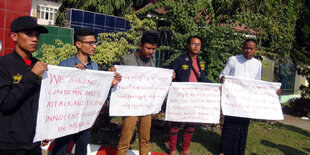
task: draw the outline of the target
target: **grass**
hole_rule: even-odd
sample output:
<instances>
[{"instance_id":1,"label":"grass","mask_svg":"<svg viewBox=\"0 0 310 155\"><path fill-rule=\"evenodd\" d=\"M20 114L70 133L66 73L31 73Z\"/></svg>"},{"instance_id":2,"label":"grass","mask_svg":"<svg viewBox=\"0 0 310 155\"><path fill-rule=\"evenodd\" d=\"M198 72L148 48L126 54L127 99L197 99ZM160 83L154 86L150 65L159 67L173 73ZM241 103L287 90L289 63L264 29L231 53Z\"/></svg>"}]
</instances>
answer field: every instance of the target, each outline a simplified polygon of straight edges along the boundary
<instances>
[{"instance_id":1,"label":"grass","mask_svg":"<svg viewBox=\"0 0 310 155\"><path fill-rule=\"evenodd\" d=\"M280 154L303 155L310 154L310 132L301 129L296 127L279 123L272 124L268 123L258 122L252 122L249 129L246 154Z\"/></svg>"},{"instance_id":2,"label":"grass","mask_svg":"<svg viewBox=\"0 0 310 155\"><path fill-rule=\"evenodd\" d=\"M246 153L248 155L263 155L267 154L288 155L303 155L310 154L310 132L293 126L286 125L276 122L267 122L251 121L248 134ZM216 130L208 130L197 127L192 139L190 150L191 150L192 154L199 155L218 154L220 139L220 130L213 128ZM121 128L121 117L116 117L111 120L112 123L102 129L94 129L92 132L91 143L97 143L103 145L113 146L116 147L117 145ZM161 121L154 121L152 125L151 136L151 151L158 152L169 152L167 141L168 139L168 127L166 123ZM138 149L138 135L134 135L132 140L131 149ZM182 131L181 129L178 135L178 143L177 147L178 153L181 151Z\"/></svg>"}]
</instances>

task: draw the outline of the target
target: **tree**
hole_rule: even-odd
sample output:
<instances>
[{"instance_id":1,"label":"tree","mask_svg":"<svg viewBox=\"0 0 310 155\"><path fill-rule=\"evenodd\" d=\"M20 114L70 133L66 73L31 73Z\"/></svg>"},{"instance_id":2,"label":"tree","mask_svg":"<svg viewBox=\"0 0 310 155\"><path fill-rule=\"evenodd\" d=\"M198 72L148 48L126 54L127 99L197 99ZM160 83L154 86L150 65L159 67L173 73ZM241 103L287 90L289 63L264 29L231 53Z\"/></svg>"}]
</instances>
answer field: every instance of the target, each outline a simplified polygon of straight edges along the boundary
<instances>
[{"instance_id":1,"label":"tree","mask_svg":"<svg viewBox=\"0 0 310 155\"><path fill-rule=\"evenodd\" d=\"M297 65L297 73L306 77L308 83L310 83L310 19L310 3L308 0L304 0L303 3L304 4L299 18L297 23L296 30L296 42L294 47L295 47L291 54L291 56L294 61ZM301 94L303 98L309 98L310 96L310 88L308 84L308 86L302 85L300 88L302 92L302 94Z\"/></svg>"},{"instance_id":2,"label":"tree","mask_svg":"<svg viewBox=\"0 0 310 155\"><path fill-rule=\"evenodd\" d=\"M142 35L142 32L146 30L152 30L156 28L156 24L154 21L147 19L141 20L134 15L126 15L124 18L130 22L130 28L127 32L109 33L100 33L97 39L99 43L96 50L96 54L91 57L93 61L97 63L101 68L101 69L105 69L113 65L113 63L120 61L120 56L127 54L132 51L138 48L138 44ZM33 55L36 57L41 57L40 60L49 64L58 65L60 61L68 58L73 56L77 52L76 47L70 44L65 44L58 40L56 40L56 46L43 44L40 50L36 51Z\"/></svg>"},{"instance_id":3,"label":"tree","mask_svg":"<svg viewBox=\"0 0 310 155\"><path fill-rule=\"evenodd\" d=\"M257 57L264 55L277 62L289 62L290 58L290 52L293 47L296 21L301 5L298 0L264 0L260 1L252 0L202 0L198 1L194 0L185 0L165 1L163 0L154 5L150 5L136 13L141 15L159 8L164 7L167 13L162 15L157 19L161 19L167 23L158 29L161 30L169 31L172 39L171 44L158 49L172 52L170 59L167 60L165 64L168 65L178 56L186 51L186 39L191 35L195 35L199 34L203 39L203 48L200 56L207 63L207 77L213 81L218 81L219 73L223 68L229 56L235 55L241 53L241 44L246 38L245 36L254 30L259 43L258 47L259 51ZM235 31L235 27L242 24L246 25L245 31L239 32Z\"/></svg>"},{"instance_id":4,"label":"tree","mask_svg":"<svg viewBox=\"0 0 310 155\"><path fill-rule=\"evenodd\" d=\"M139 6L140 5L145 1L141 0L128 1L124 0L74 0L62 0L62 4L59 9L58 12L56 19L56 25L60 26L64 26L65 16L65 14L68 8L74 8L89 11L100 13L117 16L123 16L132 12L133 11L135 6Z\"/></svg>"}]
</instances>

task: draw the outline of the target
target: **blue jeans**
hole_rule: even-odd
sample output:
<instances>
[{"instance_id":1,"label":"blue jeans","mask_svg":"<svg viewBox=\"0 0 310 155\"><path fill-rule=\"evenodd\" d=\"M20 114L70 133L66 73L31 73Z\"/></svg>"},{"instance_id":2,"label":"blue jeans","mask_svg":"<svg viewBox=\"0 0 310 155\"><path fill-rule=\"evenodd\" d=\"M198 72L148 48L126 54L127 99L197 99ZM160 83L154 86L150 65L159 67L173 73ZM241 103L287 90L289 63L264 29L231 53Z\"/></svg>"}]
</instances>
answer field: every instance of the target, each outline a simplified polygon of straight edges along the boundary
<instances>
[{"instance_id":1,"label":"blue jeans","mask_svg":"<svg viewBox=\"0 0 310 155\"><path fill-rule=\"evenodd\" d=\"M75 150L75 155L86 155L87 153L87 146L90 136L90 129L89 129L82 131L75 134L69 135L55 139L55 144L52 153L52 155L65 155L68 149L68 147L70 143L72 140L74 141L76 145Z\"/></svg>"}]
</instances>

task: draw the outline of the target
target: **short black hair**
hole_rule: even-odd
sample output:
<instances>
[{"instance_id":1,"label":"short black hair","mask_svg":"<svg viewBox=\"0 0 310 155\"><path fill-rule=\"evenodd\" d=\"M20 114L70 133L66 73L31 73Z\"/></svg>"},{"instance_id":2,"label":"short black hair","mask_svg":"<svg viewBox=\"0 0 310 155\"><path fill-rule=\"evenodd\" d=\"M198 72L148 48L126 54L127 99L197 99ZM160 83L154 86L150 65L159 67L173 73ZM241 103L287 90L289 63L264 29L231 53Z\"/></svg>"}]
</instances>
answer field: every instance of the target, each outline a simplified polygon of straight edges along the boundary
<instances>
[{"instance_id":1,"label":"short black hair","mask_svg":"<svg viewBox=\"0 0 310 155\"><path fill-rule=\"evenodd\" d=\"M254 39L246 39L243 44L243 47L246 43L250 42L254 42L256 45L257 47L257 41Z\"/></svg>"},{"instance_id":2,"label":"short black hair","mask_svg":"<svg viewBox=\"0 0 310 155\"><path fill-rule=\"evenodd\" d=\"M192 39L195 38L199 39L202 43L202 38L196 35L192 35L194 36L190 36L187 40L187 45L189 45L190 44Z\"/></svg>"},{"instance_id":3,"label":"short black hair","mask_svg":"<svg viewBox=\"0 0 310 155\"><path fill-rule=\"evenodd\" d=\"M94 35L94 31L90 29L84 28L82 28L78 30L74 33L74 45L76 41L82 41L82 39L81 38L86 36L93 35Z\"/></svg>"},{"instance_id":4,"label":"short black hair","mask_svg":"<svg viewBox=\"0 0 310 155\"><path fill-rule=\"evenodd\" d=\"M157 32L145 31L142 36L141 41L140 40L141 45L144 45L145 43L158 44L159 40L159 36Z\"/></svg>"}]
</instances>

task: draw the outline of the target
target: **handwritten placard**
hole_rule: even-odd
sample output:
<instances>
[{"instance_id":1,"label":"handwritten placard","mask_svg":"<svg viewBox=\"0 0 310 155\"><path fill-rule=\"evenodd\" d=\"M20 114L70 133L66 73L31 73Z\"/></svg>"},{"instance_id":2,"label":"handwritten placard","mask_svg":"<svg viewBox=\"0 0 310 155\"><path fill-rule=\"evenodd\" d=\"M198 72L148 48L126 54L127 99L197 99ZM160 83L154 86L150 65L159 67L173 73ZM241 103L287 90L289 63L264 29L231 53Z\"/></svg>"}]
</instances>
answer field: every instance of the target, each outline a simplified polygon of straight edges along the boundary
<instances>
[{"instance_id":1,"label":"handwritten placard","mask_svg":"<svg viewBox=\"0 0 310 155\"><path fill-rule=\"evenodd\" d=\"M256 119L275 120L284 120L283 115L281 107L278 96L276 92L281 87L281 83L269 82L258 80L254 80L238 78L237 77L225 76L225 81L223 85L222 94L222 110L224 115L252 118Z\"/></svg>"},{"instance_id":2,"label":"handwritten placard","mask_svg":"<svg viewBox=\"0 0 310 155\"><path fill-rule=\"evenodd\" d=\"M115 66L117 71L122 75L122 81L113 88L112 91L110 103L110 107L109 111L111 116L141 116L151 114L155 114L159 112L169 89L170 84L172 79L173 70L150 67L126 66Z\"/></svg>"},{"instance_id":3,"label":"handwritten placard","mask_svg":"<svg viewBox=\"0 0 310 155\"><path fill-rule=\"evenodd\" d=\"M191 82L173 82L170 88L167 101L166 110L165 120L179 122L188 122L209 123L219 123L220 117L220 84L209 83Z\"/></svg>"},{"instance_id":4,"label":"handwritten placard","mask_svg":"<svg viewBox=\"0 0 310 155\"><path fill-rule=\"evenodd\" d=\"M34 142L46 139L52 139L75 133L90 128L93 124L101 109L107 97L113 79L114 73L110 72L88 70L84 71L71 67L63 67L48 65L48 71L45 71L42 78L38 112L36 132Z\"/></svg>"}]
</instances>

